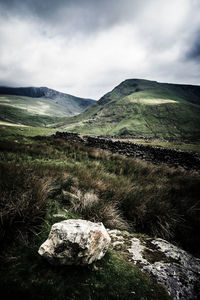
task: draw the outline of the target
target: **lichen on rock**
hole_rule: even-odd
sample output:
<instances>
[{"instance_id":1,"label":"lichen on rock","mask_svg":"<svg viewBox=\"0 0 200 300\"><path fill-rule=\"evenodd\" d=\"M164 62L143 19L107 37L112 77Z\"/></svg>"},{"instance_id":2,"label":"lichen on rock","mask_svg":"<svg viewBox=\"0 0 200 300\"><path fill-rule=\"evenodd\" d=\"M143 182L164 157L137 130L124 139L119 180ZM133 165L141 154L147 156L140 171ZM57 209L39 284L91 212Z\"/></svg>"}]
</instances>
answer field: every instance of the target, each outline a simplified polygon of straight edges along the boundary
<instances>
[{"instance_id":1,"label":"lichen on rock","mask_svg":"<svg viewBox=\"0 0 200 300\"><path fill-rule=\"evenodd\" d=\"M137 264L141 271L147 273L155 279L159 283L165 286L172 299L195 300L200 299L200 260L183 250L162 239L154 239L143 236L139 238L132 234L127 235L124 231L108 230L112 240L111 246L114 250L118 251L119 242L124 244L123 251L126 250L127 259L134 264Z\"/></svg>"}]
</instances>

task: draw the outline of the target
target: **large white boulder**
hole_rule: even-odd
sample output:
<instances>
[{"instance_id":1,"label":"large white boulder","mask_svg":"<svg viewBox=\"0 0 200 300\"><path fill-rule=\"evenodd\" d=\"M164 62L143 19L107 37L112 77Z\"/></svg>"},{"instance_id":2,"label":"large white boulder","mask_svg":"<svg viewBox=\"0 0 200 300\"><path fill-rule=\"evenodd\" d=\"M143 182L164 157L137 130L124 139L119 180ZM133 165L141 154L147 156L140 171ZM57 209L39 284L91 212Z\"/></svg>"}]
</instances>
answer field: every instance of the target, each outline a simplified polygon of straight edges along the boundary
<instances>
[{"instance_id":1,"label":"large white boulder","mask_svg":"<svg viewBox=\"0 0 200 300\"><path fill-rule=\"evenodd\" d=\"M45 258L51 263L57 265L73 265L71 264L80 265L90 264L93 262L102 258L105 254L109 246L111 239L104 226L102 223L95 223L88 221L79 219L75 220L71 219L54 224L51 229L48 239L40 246L38 253Z\"/></svg>"}]
</instances>

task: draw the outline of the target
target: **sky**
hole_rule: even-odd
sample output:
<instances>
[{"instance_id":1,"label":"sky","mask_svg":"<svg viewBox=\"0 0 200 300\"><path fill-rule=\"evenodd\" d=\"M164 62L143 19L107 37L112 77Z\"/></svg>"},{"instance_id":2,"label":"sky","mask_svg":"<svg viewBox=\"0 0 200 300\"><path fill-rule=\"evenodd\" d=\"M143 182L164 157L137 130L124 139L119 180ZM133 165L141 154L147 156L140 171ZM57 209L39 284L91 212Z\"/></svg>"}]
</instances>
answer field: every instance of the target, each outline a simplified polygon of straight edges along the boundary
<instances>
[{"instance_id":1,"label":"sky","mask_svg":"<svg viewBox=\"0 0 200 300\"><path fill-rule=\"evenodd\" d=\"M125 79L138 78L175 83L200 84L200 0L53 0L0 0L0 85L13 86L44 86L77 96L89 98L98 99Z\"/></svg>"}]
</instances>

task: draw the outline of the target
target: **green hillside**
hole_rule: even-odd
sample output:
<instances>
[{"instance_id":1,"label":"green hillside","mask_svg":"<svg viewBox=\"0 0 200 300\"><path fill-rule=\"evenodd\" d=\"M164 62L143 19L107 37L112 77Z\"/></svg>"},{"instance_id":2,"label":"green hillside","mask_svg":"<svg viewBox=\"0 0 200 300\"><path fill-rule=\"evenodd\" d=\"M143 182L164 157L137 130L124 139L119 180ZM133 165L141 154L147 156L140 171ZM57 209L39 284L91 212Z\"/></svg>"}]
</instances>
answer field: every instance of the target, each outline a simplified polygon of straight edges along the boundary
<instances>
[{"instance_id":1,"label":"green hillside","mask_svg":"<svg viewBox=\"0 0 200 300\"><path fill-rule=\"evenodd\" d=\"M134 79L130 79L123 82L101 98L98 102L93 105L80 115L70 118L65 122L59 124L59 130L65 130L89 134L103 134L114 135L143 137L172 138L181 138L200 139L200 86L184 85L160 83L153 81Z\"/></svg>"},{"instance_id":2,"label":"green hillside","mask_svg":"<svg viewBox=\"0 0 200 300\"><path fill-rule=\"evenodd\" d=\"M87 109L90 105L94 103L94 100L75 97L74 96L62 93L46 88L8 88L0 87L0 121L26 125L33 126L46 126L53 123L62 121L65 117L77 115Z\"/></svg>"}]
</instances>

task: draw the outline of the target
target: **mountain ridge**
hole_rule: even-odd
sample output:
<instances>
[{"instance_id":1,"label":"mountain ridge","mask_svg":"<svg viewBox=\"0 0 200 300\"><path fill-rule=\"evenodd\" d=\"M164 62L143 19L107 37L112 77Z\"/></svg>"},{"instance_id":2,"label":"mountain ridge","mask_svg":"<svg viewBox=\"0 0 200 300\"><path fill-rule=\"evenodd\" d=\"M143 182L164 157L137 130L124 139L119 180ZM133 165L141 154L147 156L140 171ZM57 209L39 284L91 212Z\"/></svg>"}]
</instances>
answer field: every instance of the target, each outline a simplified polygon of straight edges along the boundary
<instances>
[{"instance_id":1,"label":"mountain ridge","mask_svg":"<svg viewBox=\"0 0 200 300\"><path fill-rule=\"evenodd\" d=\"M6 87L0 86L0 120L5 122L9 122L19 124L34 126L46 126L55 122L59 122L63 118L76 115L82 112L95 102L95 100L82 98L73 96L69 94L62 93L55 90L44 87Z\"/></svg>"},{"instance_id":2,"label":"mountain ridge","mask_svg":"<svg viewBox=\"0 0 200 300\"><path fill-rule=\"evenodd\" d=\"M83 100L81 99L87 100L90 102L95 102L95 99L77 97L67 93L60 92L56 90L46 87L36 87L32 86L26 87L14 87L4 86L0 86L0 95L4 94L9 95L27 96L35 98L45 97L52 98L59 95L63 96L67 96Z\"/></svg>"}]
</instances>

